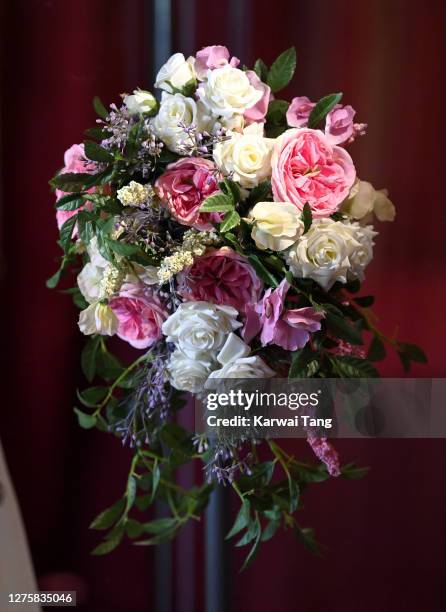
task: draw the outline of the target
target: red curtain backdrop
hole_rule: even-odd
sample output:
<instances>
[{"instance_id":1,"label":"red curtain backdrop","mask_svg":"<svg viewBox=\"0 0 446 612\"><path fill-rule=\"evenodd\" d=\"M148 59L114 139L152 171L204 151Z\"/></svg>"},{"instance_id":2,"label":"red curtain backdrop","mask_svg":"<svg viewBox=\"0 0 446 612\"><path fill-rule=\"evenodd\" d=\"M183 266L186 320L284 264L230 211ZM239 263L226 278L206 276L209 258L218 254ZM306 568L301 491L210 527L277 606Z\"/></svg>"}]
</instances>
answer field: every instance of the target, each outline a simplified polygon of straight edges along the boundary
<instances>
[{"instance_id":1,"label":"red curtain backdrop","mask_svg":"<svg viewBox=\"0 0 446 612\"><path fill-rule=\"evenodd\" d=\"M0 432L19 497L38 575L45 580L57 571L75 574L85 590L83 610L119 612L150 610L154 587L152 551L125 545L106 558L90 557L89 552L99 539L87 529L93 517L122 494L130 456L110 435L79 431L72 414L76 388L84 385L78 363L82 343L69 297L45 289L44 280L54 271L57 252L53 200L46 182L61 164L64 149L83 138L83 130L95 123L90 101L95 94L108 103L138 85L148 85L151 43L143 27L151 12L144 0L14 0L2 4L3 71L2 75L3 301L5 376ZM220 2L178 0L174 3L174 49L191 52L207 44L225 44L249 66L260 55L268 64L284 49L295 44L299 56L296 78L283 96L308 95L312 100L339 89L358 112L358 119L369 124L368 134L351 147L359 174L379 188L387 186L398 210L395 224L380 224L374 262L369 267L364 293L374 293L382 330L424 347L430 364L413 368L414 376L445 376L444 353L445 254L444 237L446 222L442 181L444 92L442 56L446 7L439 3L420 4L412 0L341 0L319 3L308 0L235 0ZM371 472L362 482L335 481L315 486L306 496L300 523L315 527L320 540L328 547L324 559L313 558L288 533L264 545L253 566L239 576L240 554L234 555L233 610L255 610L355 612L441 610L444 565L446 496L443 487L446 477L445 441L336 441L344 460L370 466ZM402 375L397 359L390 355L381 368L384 376ZM183 546L174 567L201 561ZM312 455L300 442L287 442L295 454Z\"/></svg>"}]
</instances>

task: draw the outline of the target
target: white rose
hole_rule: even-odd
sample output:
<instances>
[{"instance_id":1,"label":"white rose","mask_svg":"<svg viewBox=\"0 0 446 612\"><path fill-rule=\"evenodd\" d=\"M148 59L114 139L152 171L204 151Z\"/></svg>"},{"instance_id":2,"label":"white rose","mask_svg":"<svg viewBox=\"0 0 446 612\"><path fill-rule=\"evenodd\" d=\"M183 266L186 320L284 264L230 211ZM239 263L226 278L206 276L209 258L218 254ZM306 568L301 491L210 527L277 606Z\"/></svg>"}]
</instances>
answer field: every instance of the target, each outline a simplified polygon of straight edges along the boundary
<instances>
[{"instance_id":1,"label":"white rose","mask_svg":"<svg viewBox=\"0 0 446 612\"><path fill-rule=\"evenodd\" d=\"M238 313L236 309L229 306L218 305L202 301L182 303L178 308L164 323L162 328L163 334L167 336L167 341L172 342L187 356L192 359L196 359L204 355L215 354L223 345L229 333L243 325L236 320Z\"/></svg>"},{"instance_id":2,"label":"white rose","mask_svg":"<svg viewBox=\"0 0 446 612\"><path fill-rule=\"evenodd\" d=\"M211 370L212 359L191 359L184 354L181 350L177 349L172 354L167 365L167 370L169 374L169 378L172 385L176 389L193 393L198 393L202 390Z\"/></svg>"},{"instance_id":3,"label":"white rose","mask_svg":"<svg viewBox=\"0 0 446 612\"><path fill-rule=\"evenodd\" d=\"M251 235L256 244L259 249L270 249L274 251L281 251L289 247L296 242L303 232L304 227L300 217L300 213L294 205L288 202L258 202L249 213L249 218L253 220L253 225Z\"/></svg>"},{"instance_id":4,"label":"white rose","mask_svg":"<svg viewBox=\"0 0 446 612\"><path fill-rule=\"evenodd\" d=\"M151 265L147 266L143 266L139 264L133 262L132 265L133 271L126 276L125 281L127 283L136 283L141 282L146 285L150 285L159 284L158 272L159 268Z\"/></svg>"},{"instance_id":5,"label":"white rose","mask_svg":"<svg viewBox=\"0 0 446 612\"><path fill-rule=\"evenodd\" d=\"M388 193L386 189L379 190L375 190L371 183L357 179L350 191L349 197L342 203L341 211L356 219L366 221L371 219L373 212L380 221L393 221L395 217L395 207L388 197Z\"/></svg>"},{"instance_id":6,"label":"white rose","mask_svg":"<svg viewBox=\"0 0 446 612\"><path fill-rule=\"evenodd\" d=\"M133 90L133 95L128 95L124 97L124 103L128 110L130 114L134 114L147 113L152 111L157 107L157 102L153 94L147 91L139 89Z\"/></svg>"},{"instance_id":7,"label":"white rose","mask_svg":"<svg viewBox=\"0 0 446 612\"><path fill-rule=\"evenodd\" d=\"M152 121L152 125L156 134L167 146L172 151L177 152L181 152L181 146L189 139L180 124L188 126L192 124L197 125L197 105L194 100L177 93L173 95L163 93L160 108L158 114Z\"/></svg>"},{"instance_id":8,"label":"white rose","mask_svg":"<svg viewBox=\"0 0 446 612\"><path fill-rule=\"evenodd\" d=\"M235 114L242 114L257 103L263 95L262 91L255 89L250 83L248 78L244 72L227 64L223 67L207 71L207 80L200 85L196 93L206 107L215 115L225 117L229 117Z\"/></svg>"},{"instance_id":9,"label":"white rose","mask_svg":"<svg viewBox=\"0 0 446 612\"><path fill-rule=\"evenodd\" d=\"M289 250L286 254L286 260L290 267L291 272L298 278L311 278L320 284L327 292L337 280L346 283L347 279L347 272L351 266L350 258L355 249L361 245L355 238L353 233L344 223L327 218L314 220L309 230Z\"/></svg>"},{"instance_id":10,"label":"white rose","mask_svg":"<svg viewBox=\"0 0 446 612\"><path fill-rule=\"evenodd\" d=\"M274 143L274 139L263 137L263 126L253 123L241 133L235 132L231 133L231 138L216 145L213 153L216 164L224 174L231 175L231 178L245 188L252 188L271 176L271 156Z\"/></svg>"},{"instance_id":11,"label":"white rose","mask_svg":"<svg viewBox=\"0 0 446 612\"><path fill-rule=\"evenodd\" d=\"M352 278L358 278L362 281L364 278L364 271L367 265L369 264L373 257L374 238L377 234L370 225L366 226L365 227L356 222L351 223L347 222L343 222L357 244L357 245L353 250L349 258L351 267L348 271L348 276Z\"/></svg>"},{"instance_id":12,"label":"white rose","mask_svg":"<svg viewBox=\"0 0 446 612\"><path fill-rule=\"evenodd\" d=\"M196 84L196 76L194 68L194 58L188 58L187 61L182 53L176 53L170 57L168 61L161 67L156 77L155 87L163 90L169 93L175 93L181 91L185 88Z\"/></svg>"},{"instance_id":13,"label":"white rose","mask_svg":"<svg viewBox=\"0 0 446 612\"><path fill-rule=\"evenodd\" d=\"M95 235L91 240L87 246L87 252L89 256L90 262L95 266L104 268L108 267L109 263L101 254L99 250L97 237Z\"/></svg>"},{"instance_id":14,"label":"white rose","mask_svg":"<svg viewBox=\"0 0 446 612\"><path fill-rule=\"evenodd\" d=\"M213 371L209 376L208 380L235 378L239 378L243 379L250 378L256 378L260 379L273 377L275 373L259 356L248 356L239 358L224 365L221 369ZM210 388L213 386L211 382L207 382L205 387Z\"/></svg>"},{"instance_id":15,"label":"white rose","mask_svg":"<svg viewBox=\"0 0 446 612\"><path fill-rule=\"evenodd\" d=\"M84 310L80 312L78 324L81 332L87 335L97 334L113 336L117 332L118 326L118 320L112 309L106 304L97 302L91 304Z\"/></svg>"}]
</instances>

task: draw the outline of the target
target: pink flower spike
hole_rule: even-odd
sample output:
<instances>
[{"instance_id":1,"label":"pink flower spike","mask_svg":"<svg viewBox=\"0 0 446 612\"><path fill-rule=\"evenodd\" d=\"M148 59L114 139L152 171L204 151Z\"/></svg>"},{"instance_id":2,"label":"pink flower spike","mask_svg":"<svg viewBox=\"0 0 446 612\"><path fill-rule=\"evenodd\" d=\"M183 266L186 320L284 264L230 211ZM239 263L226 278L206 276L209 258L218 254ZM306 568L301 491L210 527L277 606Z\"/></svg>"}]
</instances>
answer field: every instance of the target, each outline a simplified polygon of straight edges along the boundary
<instances>
[{"instance_id":1,"label":"pink flower spike","mask_svg":"<svg viewBox=\"0 0 446 612\"><path fill-rule=\"evenodd\" d=\"M336 477L341 474L339 456L333 445L324 437L319 437L309 434L307 438L307 441L318 459L326 465L328 473L332 476Z\"/></svg>"}]
</instances>

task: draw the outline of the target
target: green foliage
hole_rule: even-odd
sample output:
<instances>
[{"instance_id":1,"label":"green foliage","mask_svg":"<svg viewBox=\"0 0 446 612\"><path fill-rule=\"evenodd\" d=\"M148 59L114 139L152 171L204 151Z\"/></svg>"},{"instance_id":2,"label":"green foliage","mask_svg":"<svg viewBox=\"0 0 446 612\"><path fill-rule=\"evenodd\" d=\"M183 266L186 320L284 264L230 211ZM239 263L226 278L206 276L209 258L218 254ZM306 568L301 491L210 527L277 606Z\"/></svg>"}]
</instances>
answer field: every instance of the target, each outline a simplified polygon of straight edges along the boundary
<instances>
[{"instance_id":1,"label":"green foliage","mask_svg":"<svg viewBox=\"0 0 446 612\"><path fill-rule=\"evenodd\" d=\"M280 55L272 64L267 76L267 83L270 87L273 93L275 93L288 85L294 74L296 66L296 51L294 47L291 47Z\"/></svg>"},{"instance_id":2,"label":"green foliage","mask_svg":"<svg viewBox=\"0 0 446 612\"><path fill-rule=\"evenodd\" d=\"M290 104L284 100L271 100L268 106L268 111L266 117L266 135L271 138L275 138L285 131L288 127L286 117L286 113Z\"/></svg>"},{"instance_id":3,"label":"green foliage","mask_svg":"<svg viewBox=\"0 0 446 612\"><path fill-rule=\"evenodd\" d=\"M318 101L316 105L311 112L309 118L308 123L308 127L314 129L323 121L328 113L339 103L342 98L342 93L336 93L334 94L330 94L322 98Z\"/></svg>"},{"instance_id":4,"label":"green foliage","mask_svg":"<svg viewBox=\"0 0 446 612\"><path fill-rule=\"evenodd\" d=\"M304 225L304 234L307 233L311 226L313 221L311 209L307 201L304 205L301 215L301 219Z\"/></svg>"},{"instance_id":5,"label":"green foliage","mask_svg":"<svg viewBox=\"0 0 446 612\"><path fill-rule=\"evenodd\" d=\"M84 144L86 157L91 160L104 163L110 163L114 161L114 156L107 150L95 142L90 140L86 140Z\"/></svg>"},{"instance_id":6,"label":"green foliage","mask_svg":"<svg viewBox=\"0 0 446 612\"><path fill-rule=\"evenodd\" d=\"M268 68L262 59L258 58L260 59L257 59L254 65L254 70L258 77L264 82L266 82L268 77Z\"/></svg>"},{"instance_id":7,"label":"green foliage","mask_svg":"<svg viewBox=\"0 0 446 612\"><path fill-rule=\"evenodd\" d=\"M200 212L226 212L234 210L234 204L233 199L229 196L222 193L217 193L217 194L210 196L204 200L200 207Z\"/></svg>"},{"instance_id":8,"label":"green foliage","mask_svg":"<svg viewBox=\"0 0 446 612\"><path fill-rule=\"evenodd\" d=\"M108 112L104 105L98 96L93 97L93 107L98 116L103 119L106 119Z\"/></svg>"},{"instance_id":9,"label":"green foliage","mask_svg":"<svg viewBox=\"0 0 446 612\"><path fill-rule=\"evenodd\" d=\"M241 220L239 214L235 210L228 212L225 216L224 221L220 224L219 230L222 234L230 230L239 225Z\"/></svg>"}]
</instances>

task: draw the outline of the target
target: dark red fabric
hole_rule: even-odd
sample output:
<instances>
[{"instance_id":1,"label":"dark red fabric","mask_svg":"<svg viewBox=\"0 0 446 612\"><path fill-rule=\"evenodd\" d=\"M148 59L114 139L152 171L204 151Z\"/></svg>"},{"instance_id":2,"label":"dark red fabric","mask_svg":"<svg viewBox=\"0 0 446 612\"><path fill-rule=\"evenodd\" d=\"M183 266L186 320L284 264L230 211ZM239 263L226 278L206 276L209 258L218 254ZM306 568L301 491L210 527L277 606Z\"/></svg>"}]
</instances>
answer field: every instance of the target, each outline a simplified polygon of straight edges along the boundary
<instances>
[{"instance_id":1,"label":"dark red fabric","mask_svg":"<svg viewBox=\"0 0 446 612\"><path fill-rule=\"evenodd\" d=\"M3 74L2 181L3 185L4 325L3 353L5 358L1 434L22 508L38 575L67 570L82 578L88 591L86 610L128 611L149 609L154 587L151 551L125 545L107 558L88 556L98 537L87 530L92 517L121 494L130 457L111 436L78 430L72 414L76 387L84 385L78 366L81 343L69 297L45 289L44 281L55 269L57 231L47 180L62 163L63 150L82 139L83 130L94 122L91 99L96 93L109 103L121 92L148 81L151 45L143 31L143 21L151 16L143 0L112 2L105 0L17 0L2 4ZM438 2L424 6L412 0L376 0L372 2L259 0L218 3L196 0L193 19L184 20L186 0L177 0L174 39L178 51L182 41L195 48L214 43L226 44L249 65L260 55L269 63L285 48L293 44L299 52L296 78L283 96L307 95L313 99L339 89L358 111L358 120L369 122L369 134L353 145L352 153L360 175L379 187L387 186L399 212L395 224L380 225L375 258L368 270L365 292L376 294L379 324L386 332L423 345L430 362L413 370L419 376L444 376L445 231L443 129L444 99L443 30L446 8ZM371 466L370 476L359 482L334 481L315 486L307 495L301 523L314 526L321 541L329 547L324 560L315 559L286 533L263 547L253 567L239 576L240 554L234 555L234 610L327 611L357 612L439 610L444 564L446 498L443 487L446 472L445 441L387 441L337 441L342 458ZM398 359L391 355L382 366L383 375L401 375ZM199 556L183 546L175 564L176 571ZM311 457L310 451L300 443L286 443L295 454ZM231 10L239 11L240 23L231 19Z\"/></svg>"}]
</instances>

